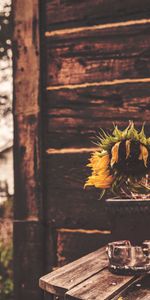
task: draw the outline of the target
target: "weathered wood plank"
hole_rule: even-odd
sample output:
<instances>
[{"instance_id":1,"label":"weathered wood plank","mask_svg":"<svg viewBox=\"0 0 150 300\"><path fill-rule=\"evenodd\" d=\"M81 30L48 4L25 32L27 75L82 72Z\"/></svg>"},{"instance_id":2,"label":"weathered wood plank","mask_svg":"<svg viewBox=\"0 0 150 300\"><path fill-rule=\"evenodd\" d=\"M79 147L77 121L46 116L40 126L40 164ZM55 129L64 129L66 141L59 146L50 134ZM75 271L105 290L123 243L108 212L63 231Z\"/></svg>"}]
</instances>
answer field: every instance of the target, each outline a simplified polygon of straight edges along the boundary
<instances>
[{"instance_id":1,"label":"weathered wood plank","mask_svg":"<svg viewBox=\"0 0 150 300\"><path fill-rule=\"evenodd\" d=\"M58 295L63 296L67 290L69 290L82 281L90 277L107 266L108 262L106 254L105 248L102 248L83 257L53 272L42 277L39 282L41 288L50 293Z\"/></svg>"},{"instance_id":2,"label":"weathered wood plank","mask_svg":"<svg viewBox=\"0 0 150 300\"><path fill-rule=\"evenodd\" d=\"M86 165L90 156L90 153L80 152L78 153L74 152L69 154L52 154L48 156L46 163L47 168L46 173L46 179L45 183L47 187L47 191L45 203L45 216L50 225L54 228L62 227L95 229L96 228L102 230L109 228L109 222L106 213L103 201L98 201L99 197L99 190L91 188L84 190L84 184L90 172L89 168L86 167Z\"/></svg>"},{"instance_id":3,"label":"weathered wood plank","mask_svg":"<svg viewBox=\"0 0 150 300\"><path fill-rule=\"evenodd\" d=\"M100 87L88 87L81 89L70 90L48 91L45 102L46 102L46 111L48 111L46 142L47 147L59 148L72 147L93 147L92 141L94 141L96 135L101 127L104 128L111 129L114 121L122 127L127 125L129 119L134 120L137 125L146 120L149 125L150 113L150 93L149 89L150 85L149 83L139 83L137 84L124 84L112 86Z\"/></svg>"},{"instance_id":4,"label":"weathered wood plank","mask_svg":"<svg viewBox=\"0 0 150 300\"><path fill-rule=\"evenodd\" d=\"M103 270L97 274L91 277L74 288L66 293L66 298L67 300L72 299L81 299L88 300L92 299L99 300L103 299L104 300L108 300L113 299L114 296L118 294L120 290L124 288L136 280L136 278L132 276L118 276L113 274L108 271L108 269Z\"/></svg>"},{"instance_id":5,"label":"weathered wood plank","mask_svg":"<svg viewBox=\"0 0 150 300\"><path fill-rule=\"evenodd\" d=\"M105 245L109 242L111 241L111 235L109 231L91 230L76 229L60 228L61 229L57 229L57 260L58 258L57 264L58 266L62 266L83 256Z\"/></svg>"},{"instance_id":6,"label":"weathered wood plank","mask_svg":"<svg viewBox=\"0 0 150 300\"><path fill-rule=\"evenodd\" d=\"M68 183L68 189L67 187L63 189L64 182L63 178L55 190L50 185L51 179L53 182L53 177L49 176L47 183L47 195L45 203L45 217L47 221L52 228L60 228L62 227L92 229L109 230L110 226L109 221L107 214L105 210L104 201L98 201L99 197L99 190L93 189L89 190L89 189L84 190L78 186L78 187L71 189ZM61 176L56 166L55 172ZM69 179L73 181L73 179Z\"/></svg>"},{"instance_id":7,"label":"weathered wood plank","mask_svg":"<svg viewBox=\"0 0 150 300\"><path fill-rule=\"evenodd\" d=\"M41 195L39 187L40 178L40 163L39 120L39 96L40 92L39 87L39 48L38 15L38 1L21 1L21 6L19 0L14 1L13 12L14 10L14 25L13 46L15 55L14 56L14 112L15 142L14 140L15 147L14 151L15 153L14 157L15 177L15 217L19 218L23 218L31 216L39 216L41 205ZM37 200L37 194L38 196L38 203Z\"/></svg>"},{"instance_id":8,"label":"weathered wood plank","mask_svg":"<svg viewBox=\"0 0 150 300\"><path fill-rule=\"evenodd\" d=\"M14 298L17 300L24 299L41 300L43 297L38 285L38 279L44 271L44 229L41 221L43 217L42 204L42 195L40 183L41 173L40 148L40 143L39 130L40 126L39 107L39 97L40 93L39 76L40 61L39 54L39 1L35 0L15 0L13 3L13 22L14 26L13 39L13 46L14 56L13 54L14 66L14 127L15 131L14 144L14 157L15 179L14 232Z\"/></svg>"},{"instance_id":9,"label":"weathered wood plank","mask_svg":"<svg viewBox=\"0 0 150 300\"><path fill-rule=\"evenodd\" d=\"M149 57L150 47L150 38L149 36L150 24L126 26L111 27L113 28L87 30L79 32L71 33L67 32L49 37L47 40L47 86L67 85L71 85L85 83L108 81L112 81L116 79L137 78L142 78L149 77L150 55Z\"/></svg>"},{"instance_id":10,"label":"weathered wood plank","mask_svg":"<svg viewBox=\"0 0 150 300\"><path fill-rule=\"evenodd\" d=\"M45 217L45 242L44 246L45 254L44 261L45 259L45 267L44 272L47 273L51 272L53 269L53 268L57 266L57 234L55 228L53 228L50 224L50 227L46 219ZM49 214L49 218L51 219L51 217Z\"/></svg>"},{"instance_id":11,"label":"weathered wood plank","mask_svg":"<svg viewBox=\"0 0 150 300\"><path fill-rule=\"evenodd\" d=\"M15 146L14 154L15 177L15 195L14 210L15 218L18 219L30 218L35 219L42 218L42 202L40 186L41 185L40 178L40 165L39 142L39 134L38 130L39 122L39 118L38 114L23 116L23 114L17 114L15 117L15 140L14 138Z\"/></svg>"},{"instance_id":12,"label":"weathered wood plank","mask_svg":"<svg viewBox=\"0 0 150 300\"><path fill-rule=\"evenodd\" d=\"M131 19L145 17L149 16L150 4L148 0L144 0L144 2L139 1L135 0L128 0L124 1L108 0L105 1L101 0L92 0L94 1L89 0L79 1L61 1L52 0L54 1L46 0L46 6L47 22L46 20L47 29L57 28L71 26L79 26L83 25L86 26L90 24L105 23L115 21L122 19Z\"/></svg>"},{"instance_id":13,"label":"weathered wood plank","mask_svg":"<svg viewBox=\"0 0 150 300\"><path fill-rule=\"evenodd\" d=\"M37 300L43 300L42 293L38 286L38 280L43 273L44 265L44 260L42 259L44 248L44 226L40 222L32 221L27 221L15 221L14 224L14 265L13 263L14 269L14 292L16 299L20 300L20 299L24 300L28 299Z\"/></svg>"},{"instance_id":14,"label":"weathered wood plank","mask_svg":"<svg viewBox=\"0 0 150 300\"><path fill-rule=\"evenodd\" d=\"M150 299L150 275L146 276L141 280L134 284L119 296L123 297L122 298L122 300L146 300Z\"/></svg>"},{"instance_id":15,"label":"weathered wood plank","mask_svg":"<svg viewBox=\"0 0 150 300\"><path fill-rule=\"evenodd\" d=\"M93 107L99 105L100 107L104 107L109 108L109 106L113 106L114 109L118 107L127 108L127 110L131 108L135 112L141 111L142 109L146 111L149 110L150 95L149 86L150 88L150 83L128 83L126 84L121 84L109 86L102 86L88 87L88 85L84 88L77 88L74 90L70 90L64 89L56 91L47 91L46 96L45 102L46 110L53 108L70 108L78 106L80 108L86 107L88 106ZM137 107L139 103L139 107Z\"/></svg>"},{"instance_id":16,"label":"weathered wood plank","mask_svg":"<svg viewBox=\"0 0 150 300\"><path fill-rule=\"evenodd\" d=\"M83 190L85 181L87 177L90 173L89 169L86 165L91 154L82 152L77 153L75 152L76 153L57 154L52 154L48 156L47 163L47 173L46 178L48 181L48 187L51 189L73 190L78 189L81 191Z\"/></svg>"}]
</instances>

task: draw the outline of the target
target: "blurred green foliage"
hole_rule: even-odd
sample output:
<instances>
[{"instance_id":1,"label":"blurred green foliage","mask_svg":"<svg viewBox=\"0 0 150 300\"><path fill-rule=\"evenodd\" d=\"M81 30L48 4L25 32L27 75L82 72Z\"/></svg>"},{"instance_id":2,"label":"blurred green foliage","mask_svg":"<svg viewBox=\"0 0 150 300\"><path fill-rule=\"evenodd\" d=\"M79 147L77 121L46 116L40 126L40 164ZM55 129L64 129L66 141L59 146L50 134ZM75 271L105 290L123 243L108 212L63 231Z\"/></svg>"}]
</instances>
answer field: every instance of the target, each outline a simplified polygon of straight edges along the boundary
<instances>
[{"instance_id":1,"label":"blurred green foliage","mask_svg":"<svg viewBox=\"0 0 150 300\"><path fill-rule=\"evenodd\" d=\"M13 277L12 264L13 252L12 241L7 242L5 245L3 241L0 241L0 300L11 300L13 296Z\"/></svg>"}]
</instances>

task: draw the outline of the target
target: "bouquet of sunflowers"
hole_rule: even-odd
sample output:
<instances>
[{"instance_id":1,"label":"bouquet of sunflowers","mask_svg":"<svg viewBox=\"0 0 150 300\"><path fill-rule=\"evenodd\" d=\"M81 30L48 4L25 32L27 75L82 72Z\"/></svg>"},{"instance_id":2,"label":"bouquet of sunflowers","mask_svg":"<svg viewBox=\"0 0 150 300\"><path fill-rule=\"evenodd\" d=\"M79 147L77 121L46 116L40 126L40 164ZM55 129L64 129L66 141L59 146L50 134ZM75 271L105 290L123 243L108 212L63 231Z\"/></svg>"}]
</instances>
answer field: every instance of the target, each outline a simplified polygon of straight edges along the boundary
<instances>
[{"instance_id":1,"label":"bouquet of sunflowers","mask_svg":"<svg viewBox=\"0 0 150 300\"><path fill-rule=\"evenodd\" d=\"M123 131L119 130L116 125L111 135L101 130L99 135L97 144L98 148L92 155L89 163L87 166L91 168L91 176L89 176L84 186L93 186L101 190L100 197L101 199L106 192L110 195L119 198L129 199L130 198L137 199L141 198L145 200L150 198L150 183L149 179L150 169L150 137L145 136L144 125L143 125L141 130L139 131L135 128L134 123L130 121L128 126Z\"/></svg>"}]
</instances>

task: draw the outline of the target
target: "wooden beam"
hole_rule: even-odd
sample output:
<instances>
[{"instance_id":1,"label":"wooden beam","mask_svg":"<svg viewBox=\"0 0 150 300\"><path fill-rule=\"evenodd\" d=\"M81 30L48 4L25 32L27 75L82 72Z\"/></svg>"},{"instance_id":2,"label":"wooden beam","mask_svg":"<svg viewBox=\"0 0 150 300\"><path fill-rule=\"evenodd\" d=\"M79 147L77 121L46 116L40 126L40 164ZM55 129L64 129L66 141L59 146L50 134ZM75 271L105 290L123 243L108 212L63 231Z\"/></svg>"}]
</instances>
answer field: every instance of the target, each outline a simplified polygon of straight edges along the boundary
<instances>
[{"instance_id":1,"label":"wooden beam","mask_svg":"<svg viewBox=\"0 0 150 300\"><path fill-rule=\"evenodd\" d=\"M15 300L25 299L42 300L42 294L38 286L38 279L44 270L44 233L45 229L42 223L43 219L41 179L41 160L40 118L40 108L39 104L40 90L39 80L40 76L39 37L39 0L14 0L13 3L14 26L13 39L14 78L14 127L15 131L14 138L14 163L15 175L14 228L14 286Z\"/></svg>"}]
</instances>

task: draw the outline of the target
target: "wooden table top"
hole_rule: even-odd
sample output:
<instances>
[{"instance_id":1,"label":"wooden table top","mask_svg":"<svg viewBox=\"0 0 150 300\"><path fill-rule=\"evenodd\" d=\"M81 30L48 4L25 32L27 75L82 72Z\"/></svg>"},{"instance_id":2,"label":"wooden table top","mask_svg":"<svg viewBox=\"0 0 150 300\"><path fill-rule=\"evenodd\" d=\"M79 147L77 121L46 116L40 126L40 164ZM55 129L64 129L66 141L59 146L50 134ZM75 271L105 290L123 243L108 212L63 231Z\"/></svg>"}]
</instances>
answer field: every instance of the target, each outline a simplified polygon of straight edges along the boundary
<instances>
[{"instance_id":1,"label":"wooden table top","mask_svg":"<svg viewBox=\"0 0 150 300\"><path fill-rule=\"evenodd\" d=\"M116 275L111 273L108 269L108 261L106 253L105 247L100 249L87 255L52 272L40 278L39 284L42 289L48 293L58 296L58 299L74 299L93 300L91 299L100 300L107 300L111 299L118 300L150 300L150 275L131 276L121 275Z\"/></svg>"}]
</instances>

